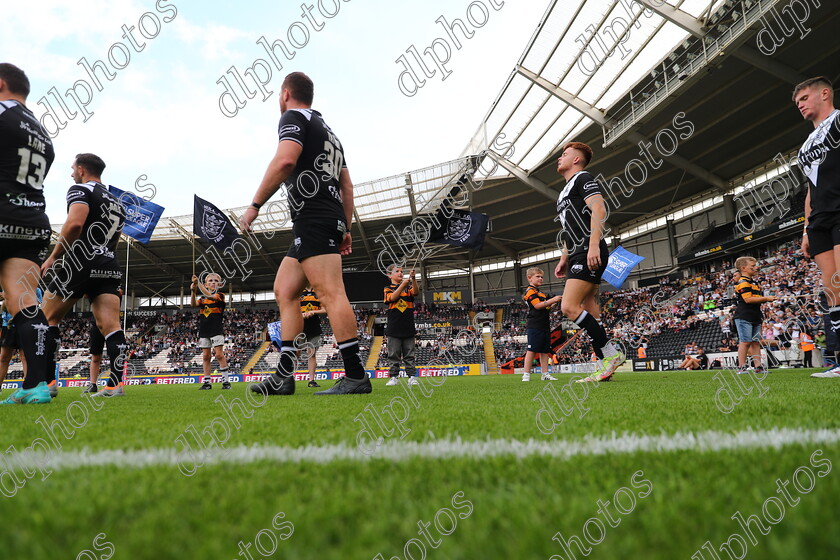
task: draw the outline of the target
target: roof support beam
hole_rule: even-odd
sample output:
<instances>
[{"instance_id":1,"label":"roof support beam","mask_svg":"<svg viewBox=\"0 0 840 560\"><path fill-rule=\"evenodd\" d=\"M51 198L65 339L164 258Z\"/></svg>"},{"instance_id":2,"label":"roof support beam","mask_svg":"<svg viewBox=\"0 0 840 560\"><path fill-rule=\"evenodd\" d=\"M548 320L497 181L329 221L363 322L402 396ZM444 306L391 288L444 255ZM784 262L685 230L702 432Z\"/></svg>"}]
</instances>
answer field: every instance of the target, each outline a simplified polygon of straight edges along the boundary
<instances>
[{"instance_id":1,"label":"roof support beam","mask_svg":"<svg viewBox=\"0 0 840 560\"><path fill-rule=\"evenodd\" d=\"M496 239L489 235L485 235L485 240L492 246L498 250L502 252L514 261L519 261L519 257L518 252L508 245Z\"/></svg>"},{"instance_id":2,"label":"roof support beam","mask_svg":"<svg viewBox=\"0 0 840 560\"><path fill-rule=\"evenodd\" d=\"M375 267L376 265L375 259L364 227L356 208L354 204L353 214L357 228L358 227L362 242L371 265Z\"/></svg>"},{"instance_id":3,"label":"roof support beam","mask_svg":"<svg viewBox=\"0 0 840 560\"><path fill-rule=\"evenodd\" d=\"M763 55L749 47L742 45L732 52L733 56L788 83L795 84L802 82L806 79L796 70L767 56ZM668 4L662 4L653 0L634 0L698 38L702 39L707 34L707 29L693 16Z\"/></svg>"},{"instance_id":4,"label":"roof support beam","mask_svg":"<svg viewBox=\"0 0 840 560\"><path fill-rule=\"evenodd\" d=\"M491 150L487 152L491 158L522 182L537 192L541 194L550 200L556 202L559 193L549 187L544 183L534 177L529 176L525 171L513 163L497 154Z\"/></svg>"},{"instance_id":5,"label":"roof support beam","mask_svg":"<svg viewBox=\"0 0 840 560\"><path fill-rule=\"evenodd\" d=\"M607 121L603 113L596 108L586 103L579 98L542 77L527 69L517 64L516 72L528 79L537 85L561 100L584 115L588 117L600 125L604 126Z\"/></svg>"},{"instance_id":6,"label":"roof support beam","mask_svg":"<svg viewBox=\"0 0 840 560\"><path fill-rule=\"evenodd\" d=\"M784 81L792 85L803 82L806 78L796 70L768 56L763 55L754 49L743 45L733 51L732 56L741 60L752 66Z\"/></svg>"},{"instance_id":7,"label":"roof support beam","mask_svg":"<svg viewBox=\"0 0 840 560\"><path fill-rule=\"evenodd\" d=\"M170 218L169 221L172 226L186 239L190 242L193 246L195 242L195 235L189 232L182 226L174 220Z\"/></svg>"},{"instance_id":8,"label":"roof support beam","mask_svg":"<svg viewBox=\"0 0 840 560\"><path fill-rule=\"evenodd\" d=\"M673 165L717 188L722 192L728 191L730 187L727 181L681 156L675 153L669 156L662 155L663 159ZM645 143L650 144L649 140L637 132L631 131L625 137L628 141L636 144Z\"/></svg>"},{"instance_id":9,"label":"roof support beam","mask_svg":"<svg viewBox=\"0 0 840 560\"><path fill-rule=\"evenodd\" d=\"M606 125L606 120L601 111L587 104L566 91L521 66L516 67L518 72L580 112L602 126ZM726 181L677 154L662 158L675 166L680 168L723 191L730 187ZM541 189L540 185L535 185L530 182L535 180L527 175L519 168L490 151L487 153L503 167L534 189L552 199L556 199L557 193L550 195ZM625 137L628 141L637 144L648 140L637 132L629 132ZM546 185L540 184L546 189Z\"/></svg>"},{"instance_id":10,"label":"roof support beam","mask_svg":"<svg viewBox=\"0 0 840 560\"><path fill-rule=\"evenodd\" d=\"M123 237L126 241L129 250L133 249L139 253L151 263L163 272L169 277L174 278L183 278L184 274L178 271L158 257L155 253L138 242L123 234Z\"/></svg>"},{"instance_id":11,"label":"roof support beam","mask_svg":"<svg viewBox=\"0 0 840 560\"><path fill-rule=\"evenodd\" d=\"M706 30L698 20L689 14L670 5L659 1L655 2L652 0L633 0L637 3L640 4L674 24L695 36L702 39L706 34Z\"/></svg>"},{"instance_id":12,"label":"roof support beam","mask_svg":"<svg viewBox=\"0 0 840 560\"><path fill-rule=\"evenodd\" d=\"M169 301L169 296L164 296L162 295L164 291L174 284L172 281L163 288L159 290L155 290L149 286L141 282L137 281L136 283L141 286L147 289L152 295L146 297L150 299L155 297L159 297L164 300Z\"/></svg>"},{"instance_id":13,"label":"roof support beam","mask_svg":"<svg viewBox=\"0 0 840 560\"><path fill-rule=\"evenodd\" d=\"M249 245L253 247L262 258L265 263L272 269L274 270L278 269L278 265L271 256L266 253L259 242L256 238L256 233L252 233L248 234L243 232L242 235L251 238ZM229 210L229 214L233 220L233 223L238 224L239 222L239 217L233 210Z\"/></svg>"},{"instance_id":14,"label":"roof support beam","mask_svg":"<svg viewBox=\"0 0 840 560\"><path fill-rule=\"evenodd\" d=\"M413 191L413 185L411 175L410 173L406 173L405 179L406 185L406 189L409 201L412 218L417 218L417 210L416 203Z\"/></svg>"}]
</instances>

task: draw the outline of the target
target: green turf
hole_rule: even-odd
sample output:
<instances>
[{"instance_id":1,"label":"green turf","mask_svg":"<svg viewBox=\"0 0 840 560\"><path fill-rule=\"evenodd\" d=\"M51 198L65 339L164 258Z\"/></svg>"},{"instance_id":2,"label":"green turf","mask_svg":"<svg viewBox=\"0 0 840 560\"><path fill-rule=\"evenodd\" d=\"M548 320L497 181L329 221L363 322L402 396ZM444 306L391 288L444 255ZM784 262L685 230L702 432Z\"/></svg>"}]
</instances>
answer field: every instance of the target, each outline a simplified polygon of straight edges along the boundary
<instances>
[{"instance_id":1,"label":"green turf","mask_svg":"<svg viewBox=\"0 0 840 560\"><path fill-rule=\"evenodd\" d=\"M279 541L275 558L404 558L403 545L418 534L417 521L431 522L442 507L464 515L469 508L455 509L451 502L458 491L473 509L449 536L444 536L437 550L427 546L427 558L568 558L551 536L581 535L588 518L599 517L597 499L610 500L622 486L636 495L636 505L590 554L588 558L690 558L708 540L717 547L741 528L731 517L738 510L746 517L760 513L764 500L776 495L776 479L788 480L819 448L834 467L840 460L840 444L786 446L780 449L705 452L640 453L573 458L414 459L393 463L375 456L367 463L340 461L323 464L226 464L201 467L192 478L183 476L175 466L134 469L107 467L55 472L45 481L33 477L14 497L0 497L0 517L3 521L0 558L74 558L86 548L102 558L108 551L93 551L93 538L103 532L115 548L114 558L240 558L238 542L252 542L261 530L287 536L270 525L280 511L295 528L291 537ZM240 428L232 428L226 447L255 444L296 446L339 443L354 445L360 425L352 420L369 404L379 412L398 394L411 406L405 440L424 441L459 436L466 440L497 439L578 440L587 435L628 432L652 434L713 430L729 432L786 427L839 429L840 382L807 377L810 370L782 370L767 376L763 397L756 387L727 415L714 404L719 383L710 372L625 373L592 389L582 405L590 410L581 418L571 414L548 436L537 429L535 396L547 386L543 381L521 382L517 375L448 379L427 398L416 391L416 406L407 396L405 384L393 389L376 380L371 396L317 397L301 382L294 397L273 397L262 407L249 406L250 419L236 413ZM126 398L106 401L98 412L82 399L89 418L68 442L57 432L64 450L170 448L190 424L201 430L217 417L228 418L216 398L244 398L241 384L230 391L197 391L195 386L130 387ZM812 488L795 507L787 507L784 518L749 548L747 558L839 558L840 534L830 529L840 498L837 468L833 468ZM51 405L1 407L4 447L24 448L46 432L33 421L41 415L48 421L67 418L68 405L80 397L77 389L65 389ZM654 487L646 498L630 479L638 470ZM83 419L82 409L74 405L77 423ZM733 375L724 372L735 392ZM264 557L251 547L252 558ZM555 386L565 388L566 375ZM263 544L272 544L264 531Z\"/></svg>"}]
</instances>

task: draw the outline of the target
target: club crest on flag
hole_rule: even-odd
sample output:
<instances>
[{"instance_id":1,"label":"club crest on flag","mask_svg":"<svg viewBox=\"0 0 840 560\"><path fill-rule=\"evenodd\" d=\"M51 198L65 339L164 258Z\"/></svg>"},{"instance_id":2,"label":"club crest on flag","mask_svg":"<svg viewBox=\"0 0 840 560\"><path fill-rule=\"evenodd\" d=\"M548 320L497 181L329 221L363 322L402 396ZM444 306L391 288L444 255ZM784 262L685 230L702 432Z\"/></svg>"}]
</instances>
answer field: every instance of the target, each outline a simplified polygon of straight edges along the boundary
<instances>
[{"instance_id":1,"label":"club crest on flag","mask_svg":"<svg viewBox=\"0 0 840 560\"><path fill-rule=\"evenodd\" d=\"M229 247L238 237L238 233L225 214L213 204L194 195L193 233L197 235L202 239L216 247L222 249Z\"/></svg>"},{"instance_id":2,"label":"club crest on flag","mask_svg":"<svg viewBox=\"0 0 840 560\"><path fill-rule=\"evenodd\" d=\"M470 213L466 213L459 215L453 215L447 225L446 238L458 242L463 242L469 239L472 226L472 217Z\"/></svg>"},{"instance_id":3,"label":"club crest on flag","mask_svg":"<svg viewBox=\"0 0 840 560\"><path fill-rule=\"evenodd\" d=\"M221 241L222 232L227 221L224 216L219 214L217 210L213 207L205 204L202 225L202 232L204 237L215 242Z\"/></svg>"},{"instance_id":4,"label":"club crest on flag","mask_svg":"<svg viewBox=\"0 0 840 560\"><path fill-rule=\"evenodd\" d=\"M488 216L484 214L462 210L451 210L445 213L439 209L436 218L441 225L433 229L429 237L429 242L447 244L455 246L467 247L477 251L482 249L489 220Z\"/></svg>"}]
</instances>

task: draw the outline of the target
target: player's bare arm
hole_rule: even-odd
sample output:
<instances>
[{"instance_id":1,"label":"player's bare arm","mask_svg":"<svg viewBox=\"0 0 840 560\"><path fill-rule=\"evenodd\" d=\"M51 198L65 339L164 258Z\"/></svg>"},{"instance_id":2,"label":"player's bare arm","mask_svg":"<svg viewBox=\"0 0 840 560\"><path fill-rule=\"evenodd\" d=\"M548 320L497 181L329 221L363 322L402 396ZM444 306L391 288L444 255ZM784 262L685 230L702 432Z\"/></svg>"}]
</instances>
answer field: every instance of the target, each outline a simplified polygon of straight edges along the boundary
<instances>
[{"instance_id":1,"label":"player's bare arm","mask_svg":"<svg viewBox=\"0 0 840 560\"><path fill-rule=\"evenodd\" d=\"M803 254L806 258L811 258L809 241L807 233L808 217L810 215L811 211L810 188L807 188L806 193L805 203L803 236L801 242L801 247Z\"/></svg>"},{"instance_id":2,"label":"player's bare arm","mask_svg":"<svg viewBox=\"0 0 840 560\"><path fill-rule=\"evenodd\" d=\"M559 279L563 279L566 275L568 264L568 253L564 245L561 256L560 260L557 265L555 269L555 276Z\"/></svg>"},{"instance_id":3,"label":"player's bare arm","mask_svg":"<svg viewBox=\"0 0 840 560\"><path fill-rule=\"evenodd\" d=\"M68 215L60 233L59 238L51 254L44 262L41 266L41 273L44 274L66 251L80 236L89 213L89 208L87 204L76 203L71 205L68 211Z\"/></svg>"},{"instance_id":4,"label":"player's bare arm","mask_svg":"<svg viewBox=\"0 0 840 560\"><path fill-rule=\"evenodd\" d=\"M562 300L562 295L557 295L545 301L541 302L534 303L533 306L536 309L540 310L552 306Z\"/></svg>"},{"instance_id":5,"label":"player's bare arm","mask_svg":"<svg viewBox=\"0 0 840 560\"><path fill-rule=\"evenodd\" d=\"M340 255L349 255L352 251L352 237L350 232L353 216L354 207L353 184L350 178L349 172L347 168L342 168L339 178L339 184L342 201L342 205L344 209L347 228L347 232L339 245Z\"/></svg>"},{"instance_id":6,"label":"player's bare arm","mask_svg":"<svg viewBox=\"0 0 840 560\"><path fill-rule=\"evenodd\" d=\"M413 290L415 294L419 294L420 292L419 285L416 279L415 272L414 268L410 272L409 276L412 286Z\"/></svg>"},{"instance_id":7,"label":"player's bare arm","mask_svg":"<svg viewBox=\"0 0 840 560\"><path fill-rule=\"evenodd\" d=\"M590 234L589 247L587 257L587 264L591 270L595 270L601 266L600 245L603 225L606 220L606 207L602 195L597 194L588 197L585 201L591 212Z\"/></svg>"}]
</instances>

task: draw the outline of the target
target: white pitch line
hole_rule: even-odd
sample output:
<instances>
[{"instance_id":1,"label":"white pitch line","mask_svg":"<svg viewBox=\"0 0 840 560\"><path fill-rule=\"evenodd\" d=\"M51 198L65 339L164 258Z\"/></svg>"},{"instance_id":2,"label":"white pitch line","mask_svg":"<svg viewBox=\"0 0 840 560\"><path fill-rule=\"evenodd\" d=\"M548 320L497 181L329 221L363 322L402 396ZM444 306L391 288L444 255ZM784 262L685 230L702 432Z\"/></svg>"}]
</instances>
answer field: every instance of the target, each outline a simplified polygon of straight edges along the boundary
<instances>
[{"instance_id":1,"label":"white pitch line","mask_svg":"<svg viewBox=\"0 0 840 560\"><path fill-rule=\"evenodd\" d=\"M523 458L538 456L568 459L579 456L594 456L608 454L627 454L640 452L665 453L680 451L708 452L765 448L779 448L790 445L840 443L840 429L823 429L775 428L767 430L748 430L731 433L712 431L651 435L629 433L605 436L590 436L577 440L552 440L548 441L500 439L477 441L465 441L461 439L444 439L425 442L387 441L369 455L348 444L310 445L300 447L266 446L257 445L205 450L194 459L190 454L174 448L155 448L125 451L121 450L91 451L87 449L54 453L32 452L7 453L2 457L8 466L31 469L66 470L94 467L142 468L180 465L188 467L218 464L247 464L263 461L279 463L329 463L342 460L363 462L373 460L405 461L413 459L439 459L458 458L479 459L500 456Z\"/></svg>"}]
</instances>

